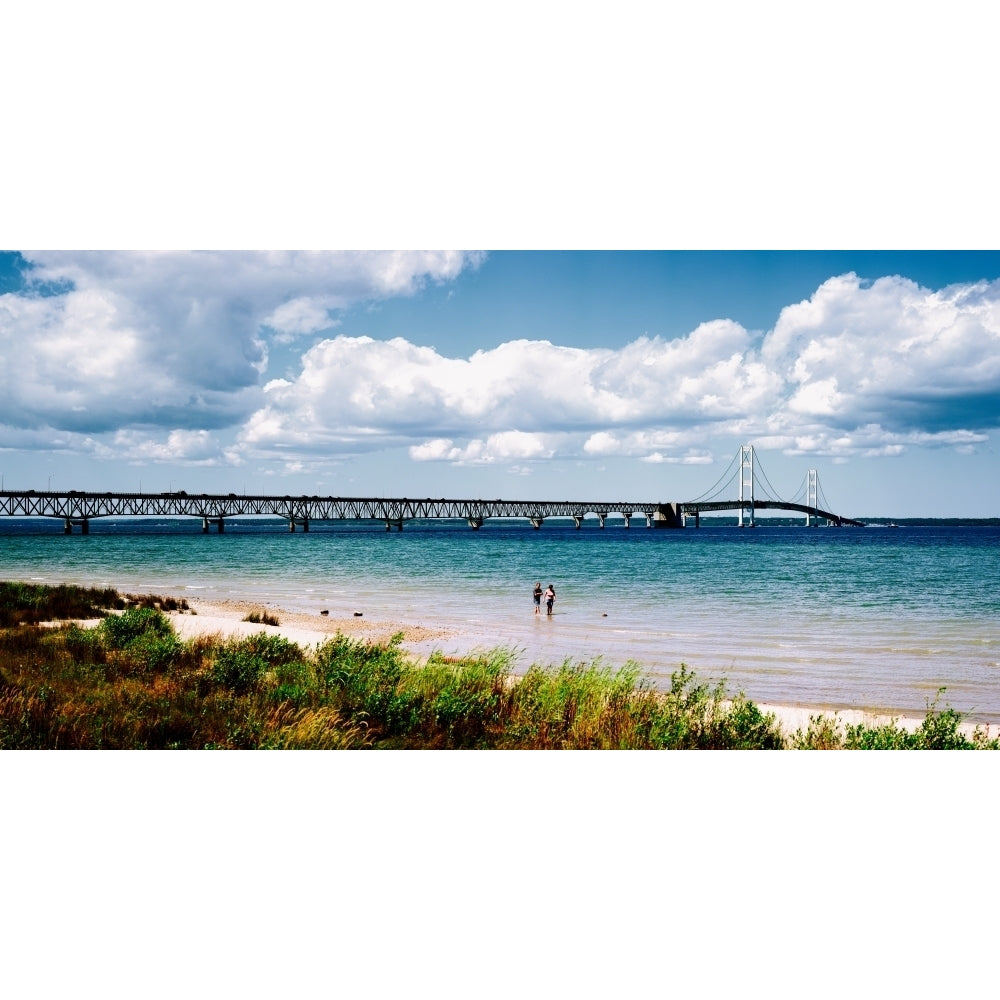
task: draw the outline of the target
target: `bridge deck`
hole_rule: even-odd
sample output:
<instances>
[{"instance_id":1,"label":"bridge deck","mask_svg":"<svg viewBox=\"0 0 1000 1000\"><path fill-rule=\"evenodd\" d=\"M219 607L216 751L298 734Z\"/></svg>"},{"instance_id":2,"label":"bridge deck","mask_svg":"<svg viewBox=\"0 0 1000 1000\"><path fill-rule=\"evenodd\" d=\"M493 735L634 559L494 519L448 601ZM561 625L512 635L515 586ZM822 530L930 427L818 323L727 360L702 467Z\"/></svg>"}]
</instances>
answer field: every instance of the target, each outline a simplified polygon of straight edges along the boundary
<instances>
[{"instance_id":1,"label":"bridge deck","mask_svg":"<svg viewBox=\"0 0 1000 1000\"><path fill-rule=\"evenodd\" d=\"M665 503L656 501L521 501L508 500L299 496L219 494L93 492L79 491L0 491L0 516L62 518L68 525L105 517L190 516L217 523L238 516L272 516L287 519L292 527L297 523L351 519L383 521L397 525L415 518L464 518L475 528L489 518L518 518L531 520L536 527L548 517L569 517L578 521L591 513L602 521L612 513L622 515L627 522L635 515L645 516L648 525L671 521L673 526L681 526L684 516L725 510L756 509L785 509L811 515L838 524L861 526L860 522L821 509L791 502L763 500Z\"/></svg>"}]
</instances>

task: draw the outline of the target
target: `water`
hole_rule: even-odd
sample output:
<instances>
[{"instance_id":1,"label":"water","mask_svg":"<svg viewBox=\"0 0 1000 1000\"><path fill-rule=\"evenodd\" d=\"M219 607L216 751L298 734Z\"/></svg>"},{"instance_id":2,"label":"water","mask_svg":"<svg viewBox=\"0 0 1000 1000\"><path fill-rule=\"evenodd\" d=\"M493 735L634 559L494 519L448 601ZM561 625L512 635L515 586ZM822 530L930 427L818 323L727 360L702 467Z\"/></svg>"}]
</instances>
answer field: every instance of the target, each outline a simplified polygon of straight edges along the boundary
<instances>
[{"instance_id":1,"label":"water","mask_svg":"<svg viewBox=\"0 0 1000 1000\"><path fill-rule=\"evenodd\" d=\"M525 522L490 521L476 533L463 522L416 521L388 534L380 522L313 523L310 533L288 533L286 522L232 519L223 534L202 534L199 519L92 520L90 535L63 536L61 521L2 519L0 523L0 578L71 583L212 599L246 598L297 611L345 618L360 610L369 619L446 627L450 637L416 649L457 653L503 645L517 650L520 670L535 662L589 661L598 655L612 667L633 659L660 684L683 662L705 680L726 679L727 686L763 703L922 714L941 686L947 689L943 700L978 721L1000 724L1000 532L997 526L902 526L897 528L709 527L671 531L648 530L639 518L627 529L611 518L603 531L589 518L579 531L568 521L549 520L536 532ZM556 615L534 617L530 591L535 581L556 584Z\"/></svg>"}]
</instances>

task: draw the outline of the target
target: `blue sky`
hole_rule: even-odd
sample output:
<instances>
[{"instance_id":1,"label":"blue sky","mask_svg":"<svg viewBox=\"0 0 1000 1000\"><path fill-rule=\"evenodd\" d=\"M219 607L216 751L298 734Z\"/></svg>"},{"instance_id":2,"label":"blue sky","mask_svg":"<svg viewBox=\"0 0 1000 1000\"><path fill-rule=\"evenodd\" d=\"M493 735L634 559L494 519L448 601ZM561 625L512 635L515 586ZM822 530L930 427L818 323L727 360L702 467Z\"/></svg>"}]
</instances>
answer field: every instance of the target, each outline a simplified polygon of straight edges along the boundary
<instances>
[{"instance_id":1,"label":"blue sky","mask_svg":"<svg viewBox=\"0 0 1000 1000\"><path fill-rule=\"evenodd\" d=\"M791 499L812 467L832 508L852 516L997 516L1000 415L1000 252L436 252L22 252L0 254L0 471L7 489L121 489L571 499L692 500L714 484L743 443L752 443L774 490Z\"/></svg>"},{"instance_id":2,"label":"blue sky","mask_svg":"<svg viewBox=\"0 0 1000 1000\"><path fill-rule=\"evenodd\" d=\"M116 9L18 7L11 15L0 83L12 97L6 108L0 268L0 477L7 488L129 489L685 500L703 494L749 441L777 492L792 496L813 467L832 507L859 516L997 515L998 307L1000 204L995 196L993 36L971 12L849 6L838 17L797 6L635 4L619 15L597 5L513 4L502 17L461 4L339 6L304 2L285 14L204 4L193 14L149 10L123 20ZM513 247L493 252L348 252L347 247ZM942 252L879 251L878 247L942 247Z\"/></svg>"}]
</instances>

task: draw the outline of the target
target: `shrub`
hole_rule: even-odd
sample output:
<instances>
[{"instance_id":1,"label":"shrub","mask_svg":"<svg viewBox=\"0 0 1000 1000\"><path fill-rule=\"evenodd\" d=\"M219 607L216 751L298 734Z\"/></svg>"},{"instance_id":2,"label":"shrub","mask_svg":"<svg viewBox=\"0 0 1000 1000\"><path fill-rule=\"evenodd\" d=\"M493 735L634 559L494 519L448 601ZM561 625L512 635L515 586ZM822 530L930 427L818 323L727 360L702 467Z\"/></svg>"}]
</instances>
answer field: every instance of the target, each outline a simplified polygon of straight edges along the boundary
<instances>
[{"instance_id":1,"label":"shrub","mask_svg":"<svg viewBox=\"0 0 1000 1000\"><path fill-rule=\"evenodd\" d=\"M795 732L790 739L790 744L793 749L816 750L842 749L844 738L838 718L821 714L814 716L810 716L807 728L804 732L800 729Z\"/></svg>"},{"instance_id":2,"label":"shrub","mask_svg":"<svg viewBox=\"0 0 1000 1000\"><path fill-rule=\"evenodd\" d=\"M119 654L115 659L118 665L128 671L134 670L159 672L169 667L179 653L182 647L170 622L161 611L140 606L127 608L119 614L109 616L102 621L98 629L106 646Z\"/></svg>"},{"instance_id":3,"label":"shrub","mask_svg":"<svg viewBox=\"0 0 1000 1000\"><path fill-rule=\"evenodd\" d=\"M246 692L256 687L267 671L273 667L289 664L302 658L302 652L298 645L278 635L255 634L225 645L216 652L210 673L212 680L238 693Z\"/></svg>"},{"instance_id":4,"label":"shrub","mask_svg":"<svg viewBox=\"0 0 1000 1000\"><path fill-rule=\"evenodd\" d=\"M114 649L124 649L139 638L150 634L162 637L174 635L173 628L169 620L159 611L151 608L138 606L127 608L119 614L109 616L102 621L99 627L108 645Z\"/></svg>"},{"instance_id":5,"label":"shrub","mask_svg":"<svg viewBox=\"0 0 1000 1000\"><path fill-rule=\"evenodd\" d=\"M361 717L384 727L388 720L388 711L397 694L397 687L403 672L402 633L395 634L387 645L351 640L340 633L319 647L316 654L319 682L334 698L337 704L349 718Z\"/></svg>"}]
</instances>

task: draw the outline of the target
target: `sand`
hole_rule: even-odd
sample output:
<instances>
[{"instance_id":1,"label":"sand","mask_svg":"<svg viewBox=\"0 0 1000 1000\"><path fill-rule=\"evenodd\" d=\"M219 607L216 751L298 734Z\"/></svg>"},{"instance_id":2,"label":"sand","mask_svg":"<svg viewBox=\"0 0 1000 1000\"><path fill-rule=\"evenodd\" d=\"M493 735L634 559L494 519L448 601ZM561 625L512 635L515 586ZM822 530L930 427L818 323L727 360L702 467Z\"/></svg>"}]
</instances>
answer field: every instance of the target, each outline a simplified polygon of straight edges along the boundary
<instances>
[{"instance_id":1,"label":"sand","mask_svg":"<svg viewBox=\"0 0 1000 1000\"><path fill-rule=\"evenodd\" d=\"M404 646L446 641L453 633L446 629L366 619L363 615L343 618L289 611L258 603L231 600L223 601L209 601L196 598L187 600L191 610L167 612L180 638L188 639L202 635L243 636L260 632L280 635L305 648L321 644L338 633L374 642L385 642L401 631ZM253 623L243 620L251 612L264 612L280 621L278 626Z\"/></svg>"},{"instance_id":2,"label":"sand","mask_svg":"<svg viewBox=\"0 0 1000 1000\"><path fill-rule=\"evenodd\" d=\"M402 646L419 655L443 646L460 635L456 630L431 626L409 625L357 616L346 618L289 611L270 605L235 600L213 601L189 598L190 611L175 611L168 614L179 636L185 640L203 635L242 636L261 632L280 635L306 649L321 644L338 633L368 641L385 642L398 632L403 634ZM884 724L893 720L900 726L912 731L923 721L923 716L892 716L857 710L836 710L825 706L803 707L757 703L762 712L775 714L785 734L808 728L810 717L818 715L837 716L842 724ZM250 612L266 612L280 621L278 625L257 624L243 620ZM970 735L976 726L966 722L961 728Z\"/></svg>"}]
</instances>

